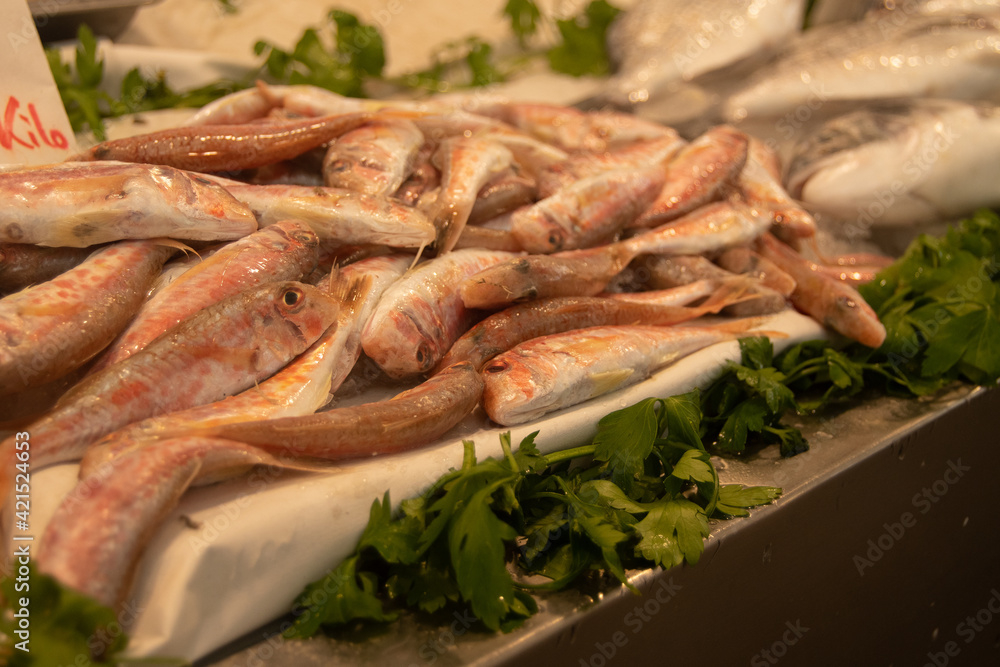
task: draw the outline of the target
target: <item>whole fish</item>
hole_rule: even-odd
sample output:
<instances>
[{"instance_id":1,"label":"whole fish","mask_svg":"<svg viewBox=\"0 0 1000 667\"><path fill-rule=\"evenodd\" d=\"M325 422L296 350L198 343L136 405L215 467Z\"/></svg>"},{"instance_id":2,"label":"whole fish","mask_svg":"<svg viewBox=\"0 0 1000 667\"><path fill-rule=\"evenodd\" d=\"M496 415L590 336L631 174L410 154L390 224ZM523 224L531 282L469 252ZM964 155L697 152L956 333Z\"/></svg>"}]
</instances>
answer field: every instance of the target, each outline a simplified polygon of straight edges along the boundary
<instances>
[{"instance_id":1,"label":"whole fish","mask_svg":"<svg viewBox=\"0 0 1000 667\"><path fill-rule=\"evenodd\" d=\"M178 277L143 304L127 327L90 372L97 372L130 356L143 348L160 335L198 311L229 296L263 283L285 280L300 280L317 266L318 238L304 222L288 220L267 227L225 246Z\"/></svg>"},{"instance_id":2,"label":"whole fish","mask_svg":"<svg viewBox=\"0 0 1000 667\"><path fill-rule=\"evenodd\" d=\"M405 119L384 119L370 122L346 133L330 144L324 158L323 169L324 182L327 186L343 188L374 196L390 196L396 192L408 176L418 152L424 141L423 135L413 122Z\"/></svg>"},{"instance_id":3,"label":"whole fish","mask_svg":"<svg viewBox=\"0 0 1000 667\"><path fill-rule=\"evenodd\" d=\"M747 245L770 227L770 217L737 202L722 201L704 206L679 219L624 240L589 249L569 251L548 255L532 255L517 257L484 269L464 280L458 291L466 308L495 308L530 299L555 296L591 296L598 293L635 258L641 254L687 255L719 250L735 245Z\"/></svg>"},{"instance_id":4,"label":"whole fish","mask_svg":"<svg viewBox=\"0 0 1000 667\"><path fill-rule=\"evenodd\" d=\"M796 280L796 288L789 297L795 307L820 323L870 348L879 348L886 336L886 331L875 313L859 293L848 284L827 275L814 263L804 258L789 247L768 233L759 238L758 246L762 255L776 264Z\"/></svg>"},{"instance_id":5,"label":"whole fish","mask_svg":"<svg viewBox=\"0 0 1000 667\"><path fill-rule=\"evenodd\" d=\"M681 148L665 167L665 182L655 200L634 223L634 227L653 227L678 218L721 196L725 186L735 183L747 160L749 140L746 134L728 125L721 125L709 129L689 144Z\"/></svg>"},{"instance_id":6,"label":"whole fish","mask_svg":"<svg viewBox=\"0 0 1000 667\"><path fill-rule=\"evenodd\" d=\"M316 86L308 85L274 85L258 80L254 87L234 92L205 105L186 121L183 125L203 125L242 124L265 118L276 109L284 110L292 115L313 117L376 110L386 105L377 101L346 97Z\"/></svg>"},{"instance_id":7,"label":"whole fish","mask_svg":"<svg viewBox=\"0 0 1000 667\"><path fill-rule=\"evenodd\" d=\"M674 135L674 130L663 125L628 114L615 111L583 111L570 107L551 104L508 102L477 107L478 113L495 118L565 152L590 151L597 152L615 149L640 141L647 141Z\"/></svg>"},{"instance_id":8,"label":"whole fish","mask_svg":"<svg viewBox=\"0 0 1000 667\"><path fill-rule=\"evenodd\" d=\"M441 255L418 265L386 290L361 338L364 352L391 377L401 378L428 372L433 369L452 344L479 316L464 305L458 290L463 280L483 269L511 258L511 253L478 249L463 249Z\"/></svg>"},{"instance_id":9,"label":"whole fish","mask_svg":"<svg viewBox=\"0 0 1000 667\"><path fill-rule=\"evenodd\" d=\"M309 457L332 460L359 458L403 452L435 441L450 430L476 408L483 392L483 382L471 363L463 362L441 371L415 387L386 400L352 406L338 407L308 416L221 425L205 429L203 434L243 442L282 456Z\"/></svg>"},{"instance_id":10,"label":"whole fish","mask_svg":"<svg viewBox=\"0 0 1000 667\"><path fill-rule=\"evenodd\" d=\"M192 483L205 478L219 479L241 473L255 465L298 467L255 448L236 442L205 438L190 437L160 441L153 447L145 447L109 461L92 475L82 479L60 504L45 529L37 555L38 571L51 575L64 585L112 608L121 604L130 587L137 563L149 539Z\"/></svg>"},{"instance_id":11,"label":"whole fish","mask_svg":"<svg viewBox=\"0 0 1000 667\"><path fill-rule=\"evenodd\" d=\"M117 430L91 445L81 461L80 475L85 478L106 462L126 451L164 439L185 436L193 428L243 421L251 421L309 414L326 405L331 393L339 387L360 355L360 335L382 292L404 272L412 260L404 254L366 259L340 270L326 289L340 306L337 320L303 353L271 377L240 393L215 402L148 418Z\"/></svg>"},{"instance_id":12,"label":"whole fish","mask_svg":"<svg viewBox=\"0 0 1000 667\"><path fill-rule=\"evenodd\" d=\"M815 0L809 12L809 26L815 26L842 21L859 21L871 12L886 12L885 21L902 21L915 14L964 13L979 13L1000 10L1000 3L996 0L906 0L902 2L894 0ZM893 12L899 16L891 16Z\"/></svg>"},{"instance_id":13,"label":"whole fish","mask_svg":"<svg viewBox=\"0 0 1000 667\"><path fill-rule=\"evenodd\" d=\"M0 243L0 295L9 294L30 286L50 280L78 265L94 252L94 248L47 247L20 243Z\"/></svg>"},{"instance_id":14,"label":"whole fish","mask_svg":"<svg viewBox=\"0 0 1000 667\"><path fill-rule=\"evenodd\" d=\"M93 163L68 162L58 164L0 172L0 193L5 203L0 212L0 242L29 243L50 246L84 247L117 240L168 237L187 240L233 240L256 230L258 224L251 211L220 186L196 175L168 167L111 162Z\"/></svg>"},{"instance_id":15,"label":"whole fish","mask_svg":"<svg viewBox=\"0 0 1000 667\"><path fill-rule=\"evenodd\" d=\"M151 416L215 401L247 388L274 373L315 341L337 317L337 302L316 288L296 282L279 282L260 285L205 308L161 336L134 355L85 379L64 395L52 411L26 428L32 435L32 470L39 470L51 464L79 459L92 442L122 426ZM14 453L13 436L0 443L0 460L7 463ZM12 466L2 468L9 473Z\"/></svg>"},{"instance_id":16,"label":"whole fish","mask_svg":"<svg viewBox=\"0 0 1000 667\"><path fill-rule=\"evenodd\" d=\"M401 203L389 197L377 197L339 188L291 185L252 185L227 181L224 185L233 196L250 207L262 227L282 220L295 219L307 222L322 241L334 241L341 245L356 245L375 244L414 248L424 247L435 239L435 228L427 216L415 208Z\"/></svg>"},{"instance_id":17,"label":"whole fish","mask_svg":"<svg viewBox=\"0 0 1000 667\"><path fill-rule=\"evenodd\" d=\"M885 23L874 13L855 23L825 25L806 31L790 43L780 57L755 71L724 103L724 113L729 119L778 118L778 122L793 122L796 109L805 109L816 116L833 102L929 97L973 100L994 98L1000 85L1000 17L973 15L913 16L897 25Z\"/></svg>"},{"instance_id":18,"label":"whole fish","mask_svg":"<svg viewBox=\"0 0 1000 667\"><path fill-rule=\"evenodd\" d=\"M634 143L612 151L576 153L550 165L543 170L538 179L538 193L543 198L553 195L559 190L587 177L617 169L647 165L662 164L674 157L687 143L674 131L667 127L668 132L660 138Z\"/></svg>"},{"instance_id":19,"label":"whole fish","mask_svg":"<svg viewBox=\"0 0 1000 667\"><path fill-rule=\"evenodd\" d=\"M0 299L0 396L15 393L50 382L79 368L102 350L122 331L139 308L147 291L166 260L176 249L155 241L122 241L99 249L77 266L53 279Z\"/></svg>"},{"instance_id":20,"label":"whole fish","mask_svg":"<svg viewBox=\"0 0 1000 667\"><path fill-rule=\"evenodd\" d=\"M77 156L76 160L110 160L165 165L193 171L210 172L234 171L253 168L293 158L334 139L346 132L374 119L373 112L362 111L353 113L261 123L183 126L135 136L101 142Z\"/></svg>"},{"instance_id":21,"label":"whole fish","mask_svg":"<svg viewBox=\"0 0 1000 667\"><path fill-rule=\"evenodd\" d=\"M836 117L798 141L789 164L787 179L790 194L810 208L842 221L847 236L864 237L871 227L913 225L957 218L979 208L1000 205L1000 194L995 186L993 153L1000 144L1000 107L943 100L918 100L900 103L884 103Z\"/></svg>"},{"instance_id":22,"label":"whole fish","mask_svg":"<svg viewBox=\"0 0 1000 667\"><path fill-rule=\"evenodd\" d=\"M684 287L671 290L590 297L556 297L515 305L491 315L475 325L458 339L438 365L442 370L460 361L470 361L478 371L494 356L530 339L577 329L597 326L643 324L659 326L677 324L711 313L716 313L724 307L745 298L747 281L736 280L726 283L708 281L697 289ZM696 307L686 304L707 294L709 298Z\"/></svg>"},{"instance_id":23,"label":"whole fish","mask_svg":"<svg viewBox=\"0 0 1000 667\"><path fill-rule=\"evenodd\" d=\"M433 209L433 222L437 232L436 247L438 254L446 253L452 250L468 220L480 189L496 174L510 167L514 157L508 148L497 142L479 138L459 136L445 139L434 156L434 161L441 173L441 191Z\"/></svg>"},{"instance_id":24,"label":"whole fish","mask_svg":"<svg viewBox=\"0 0 1000 667\"><path fill-rule=\"evenodd\" d=\"M592 327L532 339L496 356L481 370L484 382L483 407L493 422L506 426L529 422L553 411L568 407L641 381L682 357L713 344L737 338L760 323L756 318L708 327L681 326L667 327L637 325Z\"/></svg>"},{"instance_id":25,"label":"whole fish","mask_svg":"<svg viewBox=\"0 0 1000 667\"><path fill-rule=\"evenodd\" d=\"M599 173L576 182L534 204L515 211L511 217L511 232L521 248L529 252L541 254L591 247L611 240L624 228L632 224L657 198L664 188L665 174L663 167L655 164L651 166L626 168Z\"/></svg>"},{"instance_id":26,"label":"whole fish","mask_svg":"<svg viewBox=\"0 0 1000 667\"><path fill-rule=\"evenodd\" d=\"M797 33L801 25L805 3L801 0L716 0L694 3L683 0L641 0L615 19L607 31L607 49L617 69L603 89L601 98L624 108L664 94L673 84L684 82L727 65L776 49Z\"/></svg>"}]
</instances>

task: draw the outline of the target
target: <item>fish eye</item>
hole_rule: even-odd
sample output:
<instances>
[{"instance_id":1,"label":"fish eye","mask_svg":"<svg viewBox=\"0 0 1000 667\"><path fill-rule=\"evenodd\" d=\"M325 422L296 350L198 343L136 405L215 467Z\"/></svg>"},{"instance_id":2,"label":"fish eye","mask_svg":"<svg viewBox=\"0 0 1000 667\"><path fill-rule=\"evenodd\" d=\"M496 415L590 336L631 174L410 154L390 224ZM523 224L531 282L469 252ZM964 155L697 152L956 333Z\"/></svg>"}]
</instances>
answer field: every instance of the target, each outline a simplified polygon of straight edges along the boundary
<instances>
[{"instance_id":1,"label":"fish eye","mask_svg":"<svg viewBox=\"0 0 1000 667\"><path fill-rule=\"evenodd\" d=\"M421 343L417 348L415 356L416 360L419 365L422 372L427 372L434 363L434 359L432 354L425 344Z\"/></svg>"},{"instance_id":2,"label":"fish eye","mask_svg":"<svg viewBox=\"0 0 1000 667\"><path fill-rule=\"evenodd\" d=\"M304 299L304 294L300 288L293 287L285 290L281 297L283 304L289 308L294 308L299 305Z\"/></svg>"},{"instance_id":3,"label":"fish eye","mask_svg":"<svg viewBox=\"0 0 1000 667\"><path fill-rule=\"evenodd\" d=\"M501 360L499 361L495 361L490 364L484 368L484 372L493 373L499 373L504 371L508 369L509 365L507 361Z\"/></svg>"}]
</instances>

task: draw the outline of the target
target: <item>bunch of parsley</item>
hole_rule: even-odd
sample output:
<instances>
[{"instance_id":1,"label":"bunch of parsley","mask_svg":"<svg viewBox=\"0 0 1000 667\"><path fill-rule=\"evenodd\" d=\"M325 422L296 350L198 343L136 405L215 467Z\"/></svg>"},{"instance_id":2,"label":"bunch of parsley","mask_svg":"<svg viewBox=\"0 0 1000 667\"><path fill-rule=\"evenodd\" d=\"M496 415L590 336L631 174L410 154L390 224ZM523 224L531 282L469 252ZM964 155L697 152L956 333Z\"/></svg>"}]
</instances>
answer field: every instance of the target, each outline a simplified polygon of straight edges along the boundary
<instances>
[{"instance_id":1,"label":"bunch of parsley","mask_svg":"<svg viewBox=\"0 0 1000 667\"><path fill-rule=\"evenodd\" d=\"M297 618L287 636L309 637L323 626L339 626L362 620L385 622L394 620L403 607L431 613L450 605L466 605L486 629L511 630L537 610L531 590L561 589L589 575L607 571L628 587L626 568L699 562L709 530L709 518L745 516L749 507L769 503L780 495L780 488L722 485L700 436L698 399L696 392L665 399L649 399L606 416L598 425L598 433L592 444L542 457L531 434L513 451L508 433L500 437L504 458L477 461L473 443L466 441L463 467L446 475L421 496L403 501L399 515L393 516L389 496L373 503L369 522L354 553L322 579L311 584L297 599Z\"/></svg>"}]
</instances>

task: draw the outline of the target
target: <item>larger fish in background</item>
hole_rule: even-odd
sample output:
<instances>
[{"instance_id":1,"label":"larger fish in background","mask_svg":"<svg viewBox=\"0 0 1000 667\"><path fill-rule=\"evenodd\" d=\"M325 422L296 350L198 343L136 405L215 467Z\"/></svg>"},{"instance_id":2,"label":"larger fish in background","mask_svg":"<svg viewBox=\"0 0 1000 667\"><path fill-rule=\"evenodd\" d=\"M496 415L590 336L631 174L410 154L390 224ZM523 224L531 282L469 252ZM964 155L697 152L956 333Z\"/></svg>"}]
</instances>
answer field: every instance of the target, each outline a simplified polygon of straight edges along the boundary
<instances>
[{"instance_id":1,"label":"larger fish in background","mask_svg":"<svg viewBox=\"0 0 1000 667\"><path fill-rule=\"evenodd\" d=\"M623 106L644 102L676 84L780 46L801 28L805 3L801 0L712 0L694 3L687 0L640 0L634 7L618 17L608 30L607 41L608 51L617 71L608 81L602 96L606 101Z\"/></svg>"},{"instance_id":2,"label":"larger fish in background","mask_svg":"<svg viewBox=\"0 0 1000 667\"><path fill-rule=\"evenodd\" d=\"M816 0L811 8L808 22L811 27L839 21L856 21L862 19L867 13L872 11L895 12L902 16L913 14L936 14L952 12L983 12L1000 10L1000 3L996 0L905 0L901 2L894 0ZM889 20L898 20L895 16Z\"/></svg>"},{"instance_id":3,"label":"larger fish in background","mask_svg":"<svg viewBox=\"0 0 1000 667\"><path fill-rule=\"evenodd\" d=\"M995 98L1000 90L1000 19L983 14L907 15L906 20L888 21L880 14L874 13L857 22L832 24L808 30L788 45L779 58L754 72L723 104L723 116L734 122L749 118L780 118L804 109L810 109L814 117L835 101L858 102L885 99L932 97L971 100Z\"/></svg>"},{"instance_id":4,"label":"larger fish in background","mask_svg":"<svg viewBox=\"0 0 1000 667\"><path fill-rule=\"evenodd\" d=\"M786 176L789 193L813 210L841 220L847 236L862 236L871 228L928 223L960 217L980 207L1000 205L1000 195L997 191L997 147L1000 143L1000 107L945 100L916 100L898 103L884 103L833 118L802 138L793 149Z\"/></svg>"}]
</instances>

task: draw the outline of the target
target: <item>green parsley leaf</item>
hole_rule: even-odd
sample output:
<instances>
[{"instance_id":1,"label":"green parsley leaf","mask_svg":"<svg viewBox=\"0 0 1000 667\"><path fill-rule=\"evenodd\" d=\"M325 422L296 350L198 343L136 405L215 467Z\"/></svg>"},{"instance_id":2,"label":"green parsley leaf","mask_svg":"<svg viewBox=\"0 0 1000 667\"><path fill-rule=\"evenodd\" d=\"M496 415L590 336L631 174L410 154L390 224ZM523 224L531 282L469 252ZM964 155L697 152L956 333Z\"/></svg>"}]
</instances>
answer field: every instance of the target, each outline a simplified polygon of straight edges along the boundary
<instances>
[{"instance_id":1,"label":"green parsley leaf","mask_svg":"<svg viewBox=\"0 0 1000 667\"><path fill-rule=\"evenodd\" d=\"M531 0L508 0L502 11L503 15L509 18L511 28L523 49L526 45L528 38L536 33L541 17L541 13L537 5Z\"/></svg>"},{"instance_id":2,"label":"green parsley leaf","mask_svg":"<svg viewBox=\"0 0 1000 667\"><path fill-rule=\"evenodd\" d=\"M614 482L627 491L631 490L637 477L643 473L645 459L651 454L659 428L659 421L657 407L660 403L659 399L650 398L628 407L610 413L599 421L593 442L596 447L595 458L602 461L607 461Z\"/></svg>"},{"instance_id":3,"label":"green parsley leaf","mask_svg":"<svg viewBox=\"0 0 1000 667\"><path fill-rule=\"evenodd\" d=\"M708 520L703 508L690 501L682 498L659 502L652 506L644 519L637 524L635 528L641 539L636 549L645 558L664 567L680 565L684 560L693 565L697 563L704 549L704 540L709 534Z\"/></svg>"},{"instance_id":4,"label":"green parsley leaf","mask_svg":"<svg viewBox=\"0 0 1000 667\"><path fill-rule=\"evenodd\" d=\"M41 667L49 665L76 664L79 656L90 660L113 658L127 647L128 638L122 629L115 611L78 592L63 586L51 576L38 572L32 562L27 577L4 577L0 582L4 603L0 611L0 658L6 658L11 667L34 665ZM20 598L27 598L31 633L26 637L17 635L19 604Z\"/></svg>"},{"instance_id":5,"label":"green parsley leaf","mask_svg":"<svg viewBox=\"0 0 1000 667\"><path fill-rule=\"evenodd\" d=\"M382 622L395 620L397 614L385 612L381 601L375 594L376 580L374 574L357 571L359 556L355 555L345 560L326 576L308 586L295 601L297 612L294 624L285 634L290 637L310 637L323 625L342 625L358 619L365 619Z\"/></svg>"},{"instance_id":6,"label":"green parsley leaf","mask_svg":"<svg viewBox=\"0 0 1000 667\"><path fill-rule=\"evenodd\" d=\"M578 77L588 75L598 76L607 74L610 70L609 60L606 49L606 31L611 22L620 11L604 0L592 0L581 14L573 18L555 21L562 40L561 43L551 48L547 54L550 66L554 71Z\"/></svg>"},{"instance_id":7,"label":"green parsley leaf","mask_svg":"<svg viewBox=\"0 0 1000 667\"><path fill-rule=\"evenodd\" d=\"M449 528L448 537L452 563L459 588L464 599L469 600L473 613L490 629L499 629L502 619L509 613L514 594L513 583L505 567L505 543L513 541L518 535L513 527L499 519L491 510L491 497L498 485L494 484L478 491L456 512Z\"/></svg>"},{"instance_id":8,"label":"green parsley leaf","mask_svg":"<svg viewBox=\"0 0 1000 667\"><path fill-rule=\"evenodd\" d=\"M768 486L762 486L744 487L738 484L729 484L720 486L719 493L719 500L715 508L718 513L729 516L738 517L750 516L746 509L771 503L780 496L782 492L780 488Z\"/></svg>"}]
</instances>

